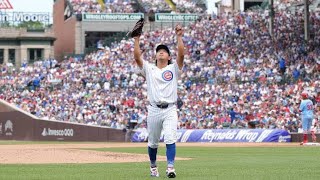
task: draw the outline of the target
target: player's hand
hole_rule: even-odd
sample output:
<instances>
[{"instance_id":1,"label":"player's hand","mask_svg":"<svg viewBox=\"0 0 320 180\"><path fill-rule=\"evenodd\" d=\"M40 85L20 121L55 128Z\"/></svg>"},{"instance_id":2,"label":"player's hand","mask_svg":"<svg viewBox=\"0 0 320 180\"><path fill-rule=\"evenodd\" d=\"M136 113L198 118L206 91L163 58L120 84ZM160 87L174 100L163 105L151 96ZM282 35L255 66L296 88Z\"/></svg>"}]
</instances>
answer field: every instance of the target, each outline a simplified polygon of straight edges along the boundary
<instances>
[{"instance_id":1,"label":"player's hand","mask_svg":"<svg viewBox=\"0 0 320 180\"><path fill-rule=\"evenodd\" d=\"M176 35L178 36L182 36L184 31L183 32L183 28L178 24L177 26L176 24L175 31Z\"/></svg>"}]
</instances>

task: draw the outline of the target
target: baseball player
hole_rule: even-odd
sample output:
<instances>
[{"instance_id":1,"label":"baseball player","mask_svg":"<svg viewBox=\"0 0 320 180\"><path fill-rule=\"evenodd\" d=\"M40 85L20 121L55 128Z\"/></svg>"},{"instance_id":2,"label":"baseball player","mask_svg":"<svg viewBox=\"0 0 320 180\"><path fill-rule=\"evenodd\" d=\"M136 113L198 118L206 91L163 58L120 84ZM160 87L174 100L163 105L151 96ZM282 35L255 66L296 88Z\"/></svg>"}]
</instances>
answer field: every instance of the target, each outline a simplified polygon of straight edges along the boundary
<instances>
[{"instance_id":1,"label":"baseball player","mask_svg":"<svg viewBox=\"0 0 320 180\"><path fill-rule=\"evenodd\" d=\"M168 178L176 178L176 173L174 167L174 163L176 152L176 140L178 116L176 107L178 79L181 73L181 70L183 66L184 56L184 44L182 38L183 34L183 30L181 26L177 24L175 31L177 38L178 53L176 61L171 61L171 56L169 48L165 45L158 45L156 48L156 59L155 63L150 63L142 59L139 44L140 35L133 38L135 39L134 46L134 56L135 60L147 82L147 94L150 105L148 105L147 129L149 134L148 139L148 152L150 160L150 172L152 177L159 177L159 174L156 162L157 150L160 138L161 131L163 131L164 137L164 141L166 145L167 167L166 174Z\"/></svg>"},{"instance_id":2,"label":"baseball player","mask_svg":"<svg viewBox=\"0 0 320 180\"><path fill-rule=\"evenodd\" d=\"M313 102L309 99L308 98L308 94L304 92L301 94L302 100L300 104L299 110L301 113L302 124L303 132L303 141L301 144L307 143L308 141L308 137L307 135L308 133L309 135L312 124L313 116Z\"/></svg>"}]
</instances>

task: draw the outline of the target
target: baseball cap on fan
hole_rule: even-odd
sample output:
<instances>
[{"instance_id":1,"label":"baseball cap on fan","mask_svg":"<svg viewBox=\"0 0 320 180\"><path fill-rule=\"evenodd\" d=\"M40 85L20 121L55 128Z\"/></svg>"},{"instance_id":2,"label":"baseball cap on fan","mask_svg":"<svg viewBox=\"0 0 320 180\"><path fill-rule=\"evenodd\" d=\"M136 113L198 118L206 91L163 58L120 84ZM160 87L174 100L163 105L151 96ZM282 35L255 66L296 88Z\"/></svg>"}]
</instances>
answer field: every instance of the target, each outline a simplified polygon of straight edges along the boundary
<instances>
[{"instance_id":1,"label":"baseball cap on fan","mask_svg":"<svg viewBox=\"0 0 320 180\"><path fill-rule=\"evenodd\" d=\"M308 93L307 92L303 92L302 91L301 96L303 99L307 99L308 97Z\"/></svg>"},{"instance_id":2,"label":"baseball cap on fan","mask_svg":"<svg viewBox=\"0 0 320 180\"><path fill-rule=\"evenodd\" d=\"M167 52L169 55L170 57L170 51L168 47L165 45L161 44L157 46L156 51L157 52L162 49L164 49L166 52L167 50Z\"/></svg>"}]
</instances>

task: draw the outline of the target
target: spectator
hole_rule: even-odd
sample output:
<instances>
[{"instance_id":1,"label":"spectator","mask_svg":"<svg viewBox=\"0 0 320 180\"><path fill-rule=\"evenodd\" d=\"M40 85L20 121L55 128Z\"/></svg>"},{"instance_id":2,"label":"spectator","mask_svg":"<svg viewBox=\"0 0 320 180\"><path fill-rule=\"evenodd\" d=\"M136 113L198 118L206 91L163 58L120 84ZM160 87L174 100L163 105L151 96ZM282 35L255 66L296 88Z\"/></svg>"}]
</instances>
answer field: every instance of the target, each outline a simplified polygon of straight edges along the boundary
<instances>
[{"instance_id":1,"label":"spectator","mask_svg":"<svg viewBox=\"0 0 320 180\"><path fill-rule=\"evenodd\" d=\"M275 18L275 35L273 41L268 33L268 12L257 12L253 11L224 13L210 19L204 17L185 28L184 41L186 45L185 65L181 75L182 86L178 88L181 100L179 114L179 128L187 129L192 128L227 128L232 121L235 128L247 128L250 121L257 122L256 127L269 129L278 128L287 128L293 131L301 131L301 121L298 116L299 93L307 91L314 95L314 99L317 103L315 117L320 118L319 106L320 78L319 67L320 43L320 27L319 10L311 11L310 16L311 30L314 35L307 44L303 44L302 28L303 12L299 10L294 14L282 10L287 4L277 2ZM132 68L133 46L133 40L123 40L112 44L109 49L100 50L88 54L83 58L66 58L61 62L51 59L36 62L32 64L27 63L17 70L10 64L0 64L0 98L13 104L25 111L30 112L41 118L62 121L66 121L119 128L127 125L131 117L137 118L138 122L142 122L146 116L145 86L145 81L142 77L137 75L137 69ZM171 28L143 33L141 37L141 46L145 48L144 59L155 56L153 47L160 43L168 44L173 53L177 50L172 42L173 34ZM285 70L280 70L280 61L285 61ZM38 88L32 88L36 77L40 79L35 83ZM232 117L229 111L231 107L236 114ZM236 28L240 29L240 33L235 33ZM136 112L128 109L136 109Z\"/></svg>"}]
</instances>

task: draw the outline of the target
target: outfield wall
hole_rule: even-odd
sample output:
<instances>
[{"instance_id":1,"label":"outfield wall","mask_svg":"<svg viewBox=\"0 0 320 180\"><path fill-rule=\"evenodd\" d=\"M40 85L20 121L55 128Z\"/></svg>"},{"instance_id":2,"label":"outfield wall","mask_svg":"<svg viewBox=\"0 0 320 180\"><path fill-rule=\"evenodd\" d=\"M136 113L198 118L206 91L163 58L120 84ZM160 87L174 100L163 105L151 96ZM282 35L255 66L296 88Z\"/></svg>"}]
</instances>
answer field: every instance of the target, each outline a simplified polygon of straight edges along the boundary
<instances>
[{"instance_id":1,"label":"outfield wall","mask_svg":"<svg viewBox=\"0 0 320 180\"><path fill-rule=\"evenodd\" d=\"M125 142L125 137L126 133L121 130L104 127L57 121L53 121L40 119L33 115L17 108L2 100L0 100L0 140L17 140L40 141L90 141L113 142ZM255 129L208 129L198 130L192 129L194 130L178 130L177 137L178 135L178 142L302 142L302 133L292 133L290 134L286 131L278 129L269 130ZM146 142L148 137L146 130L145 132L136 132L132 135L131 142ZM320 134L316 134L318 143L320 141ZM311 135L309 135L309 142L312 142ZM163 141L163 134L161 137L161 141Z\"/></svg>"},{"instance_id":2,"label":"outfield wall","mask_svg":"<svg viewBox=\"0 0 320 180\"><path fill-rule=\"evenodd\" d=\"M291 142L302 142L303 135L300 133L290 133L285 130L277 129L180 129L177 133L177 142L203 142L207 143L222 142L257 142L255 143L264 142L284 142L282 143ZM138 131L132 136L131 141L134 142L143 142L147 141L148 137L147 130L143 131ZM161 134L160 142L163 142L165 137ZM320 142L320 134L317 134L317 141ZM309 135L309 142L312 142L311 135Z\"/></svg>"},{"instance_id":3,"label":"outfield wall","mask_svg":"<svg viewBox=\"0 0 320 180\"><path fill-rule=\"evenodd\" d=\"M22 111L15 107L0 99L0 140L17 140L40 141L91 141L114 142L125 142L125 133L121 130L111 128L73 123L47 120L40 119L33 115Z\"/></svg>"},{"instance_id":4,"label":"outfield wall","mask_svg":"<svg viewBox=\"0 0 320 180\"><path fill-rule=\"evenodd\" d=\"M292 142L302 142L303 140L303 134L301 133L291 133L291 136ZM312 142L312 139L311 134L308 134L308 141L311 142ZM320 134L316 134L317 139L317 143L318 141L320 144Z\"/></svg>"},{"instance_id":5,"label":"outfield wall","mask_svg":"<svg viewBox=\"0 0 320 180\"><path fill-rule=\"evenodd\" d=\"M279 129L179 129L177 133L177 142L204 142L208 143L217 142L291 142L291 135L287 131ZM136 132L132 137L132 142L142 142L146 140L148 136L148 133L141 131L143 132ZM164 142L164 137L162 133L161 136L160 141Z\"/></svg>"}]
</instances>

